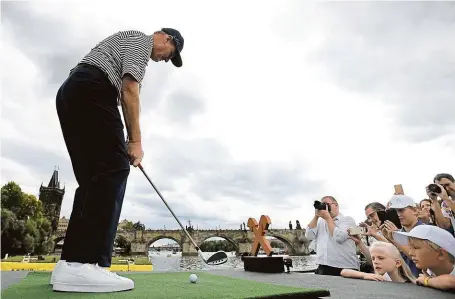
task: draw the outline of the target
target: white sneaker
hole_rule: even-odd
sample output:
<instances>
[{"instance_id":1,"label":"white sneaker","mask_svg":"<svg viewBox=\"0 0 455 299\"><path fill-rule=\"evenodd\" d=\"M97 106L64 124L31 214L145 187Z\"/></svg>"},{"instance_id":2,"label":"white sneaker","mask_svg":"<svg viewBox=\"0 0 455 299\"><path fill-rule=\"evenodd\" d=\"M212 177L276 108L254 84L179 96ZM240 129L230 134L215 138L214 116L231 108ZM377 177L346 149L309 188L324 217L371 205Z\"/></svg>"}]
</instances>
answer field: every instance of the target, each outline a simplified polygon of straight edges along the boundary
<instances>
[{"instance_id":1,"label":"white sneaker","mask_svg":"<svg viewBox=\"0 0 455 299\"><path fill-rule=\"evenodd\" d=\"M53 291L74 292L86 292L91 293L124 291L134 289L134 282L130 279L118 275L106 269L95 264L67 263L61 263L58 270L54 275L53 286Z\"/></svg>"},{"instance_id":2,"label":"white sneaker","mask_svg":"<svg viewBox=\"0 0 455 299\"><path fill-rule=\"evenodd\" d=\"M56 264L52 272L52 273L50 281L50 285L53 285L54 281L54 276L55 278L56 273L58 273L59 269L60 269L62 264L66 262L63 260L59 260Z\"/></svg>"}]
</instances>

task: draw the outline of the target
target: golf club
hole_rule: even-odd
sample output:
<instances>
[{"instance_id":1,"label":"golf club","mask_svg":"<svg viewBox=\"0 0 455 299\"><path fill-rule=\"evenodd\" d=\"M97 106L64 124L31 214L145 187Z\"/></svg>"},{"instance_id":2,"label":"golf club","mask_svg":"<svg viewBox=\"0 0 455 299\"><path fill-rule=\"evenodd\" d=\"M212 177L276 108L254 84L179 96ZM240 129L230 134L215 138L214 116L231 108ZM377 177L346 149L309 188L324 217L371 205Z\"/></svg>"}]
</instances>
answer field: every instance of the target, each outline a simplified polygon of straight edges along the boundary
<instances>
[{"instance_id":1,"label":"golf club","mask_svg":"<svg viewBox=\"0 0 455 299\"><path fill-rule=\"evenodd\" d=\"M176 216L163 197L159 191L155 186L143 168L141 164L138 165L138 166L150 183L169 210L177 221L198 252L199 255L207 265L218 265L226 263L228 259L227 254L223 251L219 251L210 256L208 259L205 259L200 249L192 238Z\"/></svg>"}]
</instances>

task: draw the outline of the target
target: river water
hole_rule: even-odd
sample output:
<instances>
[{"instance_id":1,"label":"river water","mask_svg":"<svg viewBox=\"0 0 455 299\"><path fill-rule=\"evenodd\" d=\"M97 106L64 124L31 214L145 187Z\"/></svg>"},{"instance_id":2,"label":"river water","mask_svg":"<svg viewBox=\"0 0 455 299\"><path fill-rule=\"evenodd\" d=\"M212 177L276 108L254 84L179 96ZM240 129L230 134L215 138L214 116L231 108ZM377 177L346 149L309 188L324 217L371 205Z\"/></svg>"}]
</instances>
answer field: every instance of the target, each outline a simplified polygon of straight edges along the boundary
<instances>
[{"instance_id":1,"label":"river water","mask_svg":"<svg viewBox=\"0 0 455 299\"><path fill-rule=\"evenodd\" d=\"M153 271L179 271L198 270L221 269L232 269L236 268L243 269L243 263L240 257L235 256L235 254L227 252L228 256L228 261L224 264L216 266L210 266L205 264L199 256L181 256L181 253L172 254L171 252L165 252L161 251L160 253L150 253L149 258L153 265ZM315 263L316 255L311 255L309 256L288 256L292 261L293 267L289 269L292 271L302 271L315 269L317 267ZM204 253L204 257L207 258L214 253Z\"/></svg>"}]
</instances>

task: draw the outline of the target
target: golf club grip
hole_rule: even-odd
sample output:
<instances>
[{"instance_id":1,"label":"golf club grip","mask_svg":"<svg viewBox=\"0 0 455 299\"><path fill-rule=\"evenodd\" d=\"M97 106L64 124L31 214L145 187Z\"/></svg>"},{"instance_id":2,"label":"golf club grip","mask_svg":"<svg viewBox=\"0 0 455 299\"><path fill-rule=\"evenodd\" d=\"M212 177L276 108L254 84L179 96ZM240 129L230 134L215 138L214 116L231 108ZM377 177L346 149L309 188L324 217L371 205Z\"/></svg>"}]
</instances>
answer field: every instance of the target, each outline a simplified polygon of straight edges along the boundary
<instances>
[{"instance_id":1,"label":"golf club grip","mask_svg":"<svg viewBox=\"0 0 455 299\"><path fill-rule=\"evenodd\" d=\"M156 192L159 196L177 221L188 237L198 251L200 250L196 243L195 242L184 227L180 221L174 213L163 197L159 191L155 186L143 168L141 164L138 165L138 166L144 175L150 183L155 190Z\"/></svg>"}]
</instances>

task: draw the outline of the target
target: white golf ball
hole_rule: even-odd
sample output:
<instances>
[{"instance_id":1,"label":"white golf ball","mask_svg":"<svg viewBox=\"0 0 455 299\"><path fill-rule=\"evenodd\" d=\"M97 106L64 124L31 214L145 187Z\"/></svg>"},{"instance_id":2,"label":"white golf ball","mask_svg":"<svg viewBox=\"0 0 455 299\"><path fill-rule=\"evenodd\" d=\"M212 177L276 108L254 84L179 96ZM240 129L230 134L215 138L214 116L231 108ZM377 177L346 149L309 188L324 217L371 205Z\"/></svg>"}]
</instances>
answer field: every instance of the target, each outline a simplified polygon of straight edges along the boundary
<instances>
[{"instance_id":1,"label":"white golf ball","mask_svg":"<svg viewBox=\"0 0 455 299\"><path fill-rule=\"evenodd\" d=\"M195 274L191 274L189 278L190 280L191 281L189 282L196 283L197 279L197 275Z\"/></svg>"}]
</instances>

